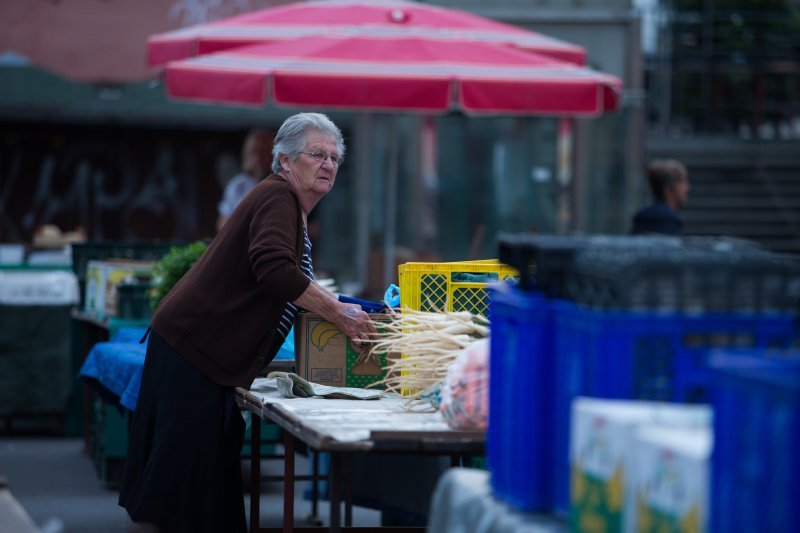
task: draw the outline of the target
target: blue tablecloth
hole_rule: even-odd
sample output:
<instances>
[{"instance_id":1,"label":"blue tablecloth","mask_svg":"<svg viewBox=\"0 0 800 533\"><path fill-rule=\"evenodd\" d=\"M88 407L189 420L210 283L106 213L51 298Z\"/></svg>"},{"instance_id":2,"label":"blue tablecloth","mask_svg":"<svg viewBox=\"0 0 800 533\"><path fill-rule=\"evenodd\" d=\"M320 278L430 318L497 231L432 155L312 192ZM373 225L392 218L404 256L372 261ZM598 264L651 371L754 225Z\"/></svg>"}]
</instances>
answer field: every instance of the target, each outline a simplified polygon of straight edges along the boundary
<instances>
[{"instance_id":1,"label":"blue tablecloth","mask_svg":"<svg viewBox=\"0 0 800 533\"><path fill-rule=\"evenodd\" d=\"M129 410L135 410L145 358L146 344L138 344L140 340L146 332L146 328L132 327L124 327L119 329L109 341L96 343L87 356L80 370L79 375L93 385L106 401L116 403ZM293 327L274 360L295 360Z\"/></svg>"},{"instance_id":2,"label":"blue tablecloth","mask_svg":"<svg viewBox=\"0 0 800 533\"><path fill-rule=\"evenodd\" d=\"M147 331L147 327L121 327L110 337L109 342L128 343L138 343Z\"/></svg>"},{"instance_id":3,"label":"blue tablecloth","mask_svg":"<svg viewBox=\"0 0 800 533\"><path fill-rule=\"evenodd\" d=\"M138 396L145 356L146 345L135 342L100 342L95 344L89 353L80 371L80 376L94 385L107 401L117 402L123 407L130 410L134 410Z\"/></svg>"}]
</instances>

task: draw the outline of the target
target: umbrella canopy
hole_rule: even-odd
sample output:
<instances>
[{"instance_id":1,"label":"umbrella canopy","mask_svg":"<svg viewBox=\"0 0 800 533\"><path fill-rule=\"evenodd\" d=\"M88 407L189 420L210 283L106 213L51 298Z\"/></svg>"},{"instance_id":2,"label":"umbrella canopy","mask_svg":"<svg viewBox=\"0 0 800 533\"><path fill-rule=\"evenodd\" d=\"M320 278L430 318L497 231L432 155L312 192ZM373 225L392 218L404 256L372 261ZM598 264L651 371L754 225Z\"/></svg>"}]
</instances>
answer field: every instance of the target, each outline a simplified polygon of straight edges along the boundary
<instances>
[{"instance_id":1,"label":"umbrella canopy","mask_svg":"<svg viewBox=\"0 0 800 533\"><path fill-rule=\"evenodd\" d=\"M480 42L507 45L521 50L534 52L581 65L585 63L585 51L581 47L531 31L478 16L468 12L401 0L314 0L261 10L247 14L151 36L148 41L148 59L151 66L159 66L171 61L257 43L266 43L319 35L338 35L371 37L420 37L433 40L466 43Z\"/></svg>"},{"instance_id":2,"label":"umbrella canopy","mask_svg":"<svg viewBox=\"0 0 800 533\"><path fill-rule=\"evenodd\" d=\"M276 105L351 110L446 112L456 109L475 114L502 114L592 116L618 108L622 84L618 78L583 67L544 56L485 43L442 41L425 38L310 37L291 41L242 47L170 63L166 69L167 91L174 98L261 106L270 101Z\"/></svg>"}]
</instances>

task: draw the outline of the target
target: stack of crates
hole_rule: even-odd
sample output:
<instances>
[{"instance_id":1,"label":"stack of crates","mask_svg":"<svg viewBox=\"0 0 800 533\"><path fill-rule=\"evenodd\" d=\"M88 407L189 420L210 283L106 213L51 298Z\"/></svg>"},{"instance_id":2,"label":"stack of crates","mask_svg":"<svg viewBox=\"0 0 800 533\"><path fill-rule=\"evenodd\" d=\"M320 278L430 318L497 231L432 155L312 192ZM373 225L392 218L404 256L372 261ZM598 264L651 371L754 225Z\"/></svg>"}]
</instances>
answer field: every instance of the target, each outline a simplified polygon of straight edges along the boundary
<instances>
[{"instance_id":1,"label":"stack of crates","mask_svg":"<svg viewBox=\"0 0 800 533\"><path fill-rule=\"evenodd\" d=\"M522 288L499 287L491 294L492 334L488 459L495 494L517 507L529 511L554 511L565 516L569 510L569 478L570 406L576 396L708 403L711 377L707 356L715 348L787 348L797 342L797 282L800 277L799 263L733 240L628 237L578 237L572 244L568 237L548 237L545 248L537 247L545 239L525 237L516 241L502 240L500 258L520 270ZM755 282L761 282L777 271L780 275L773 288L754 293L760 297L741 310L737 305L717 306L712 304L722 291L715 285L695 285L694 302L701 301L703 305L686 306L667 297L682 286L673 283L657 298L639 306L626 288L652 284L655 278L687 279L692 275L705 276L717 266L735 277L745 270ZM603 300L589 297L589 291L570 291L582 279L597 290L590 294L611 296ZM535 441L536 457L523 456ZM656 250L660 245L671 251L668 255ZM536 261L552 252L550 261Z\"/></svg>"},{"instance_id":2,"label":"stack of crates","mask_svg":"<svg viewBox=\"0 0 800 533\"><path fill-rule=\"evenodd\" d=\"M648 239L640 237L632 243L624 237L606 238L591 243L576 253L567 278L565 297L593 307L632 310L682 311L687 313L734 312L765 313L795 311L800 295L800 261L793 257L772 253L743 241L697 237L680 239L659 237Z\"/></svg>"},{"instance_id":3,"label":"stack of crates","mask_svg":"<svg viewBox=\"0 0 800 533\"><path fill-rule=\"evenodd\" d=\"M797 313L800 299L800 259L770 252L749 241L723 237L618 236L541 236L504 234L499 240L500 260L519 269L521 274L520 285L523 289L540 291L551 296L564 298L596 308L697 313L734 311L764 313L789 311Z\"/></svg>"}]
</instances>

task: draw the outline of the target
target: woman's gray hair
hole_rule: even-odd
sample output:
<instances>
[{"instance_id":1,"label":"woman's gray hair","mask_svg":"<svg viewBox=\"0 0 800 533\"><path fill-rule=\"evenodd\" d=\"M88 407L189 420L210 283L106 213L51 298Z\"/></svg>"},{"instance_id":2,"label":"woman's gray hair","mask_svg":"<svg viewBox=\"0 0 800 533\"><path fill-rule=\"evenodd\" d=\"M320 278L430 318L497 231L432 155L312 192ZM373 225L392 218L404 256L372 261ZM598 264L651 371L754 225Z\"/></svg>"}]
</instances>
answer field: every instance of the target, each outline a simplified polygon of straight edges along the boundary
<instances>
[{"instance_id":1,"label":"woman's gray hair","mask_svg":"<svg viewBox=\"0 0 800 533\"><path fill-rule=\"evenodd\" d=\"M281 170L280 154L287 154L294 160L298 159L300 151L304 149L308 132L315 131L331 136L336 140L337 150L341 163L345 154L345 144L340 130L326 115L319 113L298 113L286 119L278 130L273 146L272 172L277 173Z\"/></svg>"}]
</instances>

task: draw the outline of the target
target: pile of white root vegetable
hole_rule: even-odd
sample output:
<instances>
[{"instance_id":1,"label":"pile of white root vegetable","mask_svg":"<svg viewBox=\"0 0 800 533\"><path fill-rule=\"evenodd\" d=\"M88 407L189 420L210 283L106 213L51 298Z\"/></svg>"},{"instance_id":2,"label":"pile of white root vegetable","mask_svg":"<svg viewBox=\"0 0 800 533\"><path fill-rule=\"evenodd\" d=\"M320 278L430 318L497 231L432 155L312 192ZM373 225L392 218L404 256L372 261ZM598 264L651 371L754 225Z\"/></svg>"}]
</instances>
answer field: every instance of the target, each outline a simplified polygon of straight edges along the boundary
<instances>
[{"instance_id":1,"label":"pile of white root vegetable","mask_svg":"<svg viewBox=\"0 0 800 533\"><path fill-rule=\"evenodd\" d=\"M428 312L405 309L400 313L394 313L390 321L375 322L375 327L382 333L372 343L370 354L385 353L390 355L386 360L386 377L372 386L384 385L387 391L402 393L410 400L419 399L426 389L442 382L446 377L448 368L462 350L479 340L489 336L489 320L483 317L466 312Z\"/></svg>"}]
</instances>

